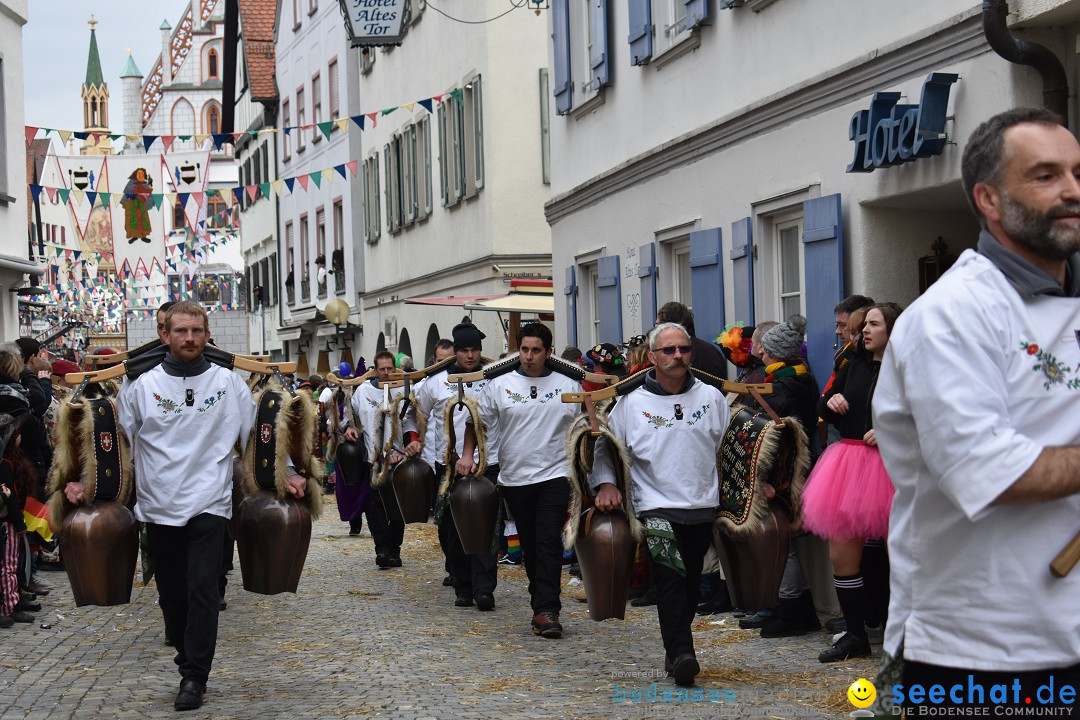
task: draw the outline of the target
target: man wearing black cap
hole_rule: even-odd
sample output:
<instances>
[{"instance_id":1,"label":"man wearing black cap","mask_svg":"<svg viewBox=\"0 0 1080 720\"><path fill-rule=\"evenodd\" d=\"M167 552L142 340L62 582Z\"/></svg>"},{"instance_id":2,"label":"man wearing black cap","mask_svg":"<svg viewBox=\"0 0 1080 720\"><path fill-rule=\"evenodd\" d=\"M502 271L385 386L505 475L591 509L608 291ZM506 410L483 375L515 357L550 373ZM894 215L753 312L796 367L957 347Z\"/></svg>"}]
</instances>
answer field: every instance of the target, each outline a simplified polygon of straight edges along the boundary
<instances>
[{"instance_id":1,"label":"man wearing black cap","mask_svg":"<svg viewBox=\"0 0 1080 720\"><path fill-rule=\"evenodd\" d=\"M436 478L441 481L447 469L443 464L449 439L448 428L444 427L446 407L457 399L457 386L447 382L448 375L474 372L482 366L481 345L485 336L475 325L463 323L454 327L452 332L455 356L455 363L424 381L415 391L416 403L413 410L429 417L429 437L437 439L438 444L434 449ZM497 580L497 559L491 553L465 554L450 512L443 511L438 517L440 544L446 556L456 595L455 606L470 607L474 602L480 611L494 610L494 592ZM459 407L454 413L455 452L459 457L462 453L468 411ZM488 468L484 475L494 484L498 476L498 457L494 442L489 437ZM488 382L481 380L465 384L465 395L475 399ZM475 461L479 459L479 449L472 454Z\"/></svg>"}]
</instances>

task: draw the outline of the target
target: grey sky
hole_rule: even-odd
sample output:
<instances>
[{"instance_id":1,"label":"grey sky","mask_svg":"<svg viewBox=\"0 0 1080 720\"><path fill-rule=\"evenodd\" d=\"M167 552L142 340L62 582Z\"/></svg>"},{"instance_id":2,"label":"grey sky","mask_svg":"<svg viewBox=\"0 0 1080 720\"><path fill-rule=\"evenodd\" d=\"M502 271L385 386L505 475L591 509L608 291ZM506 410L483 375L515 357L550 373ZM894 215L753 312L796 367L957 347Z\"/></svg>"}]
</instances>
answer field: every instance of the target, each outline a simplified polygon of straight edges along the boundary
<instances>
[{"instance_id":1,"label":"grey sky","mask_svg":"<svg viewBox=\"0 0 1080 720\"><path fill-rule=\"evenodd\" d=\"M89 20L92 12L98 22L96 32L102 72L110 93L109 114L110 129L115 133L123 133L122 88L119 76L128 58L126 48L130 47L137 66L144 75L149 72L161 51L160 28L163 19L175 28L189 0L154 0L150 2L122 2L115 0L30 0L28 21L23 30L25 78L25 121L28 125L73 130L83 129L83 120L80 89L85 78L90 38Z\"/></svg>"}]
</instances>

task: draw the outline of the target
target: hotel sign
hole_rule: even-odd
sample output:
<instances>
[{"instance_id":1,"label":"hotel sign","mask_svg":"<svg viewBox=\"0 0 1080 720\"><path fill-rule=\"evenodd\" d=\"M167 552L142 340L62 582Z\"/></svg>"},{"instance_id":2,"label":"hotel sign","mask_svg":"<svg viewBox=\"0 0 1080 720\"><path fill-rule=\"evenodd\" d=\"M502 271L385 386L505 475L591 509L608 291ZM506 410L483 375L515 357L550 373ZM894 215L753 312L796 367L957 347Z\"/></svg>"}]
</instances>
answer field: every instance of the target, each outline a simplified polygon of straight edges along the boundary
<instances>
[{"instance_id":1,"label":"hotel sign","mask_svg":"<svg viewBox=\"0 0 1080 720\"><path fill-rule=\"evenodd\" d=\"M919 105L898 104L902 94L898 92L878 92L872 97L869 110L860 110L853 115L849 127L849 137L855 144L854 157L846 172L868 172L913 161L917 159L941 154L947 141L945 130L946 114L951 87L960 77L955 73L931 73L924 83Z\"/></svg>"},{"instance_id":2,"label":"hotel sign","mask_svg":"<svg viewBox=\"0 0 1080 720\"><path fill-rule=\"evenodd\" d=\"M390 45L400 44L404 33L404 23L408 10L409 0L339 0L340 8L346 22L346 29L352 47L367 46Z\"/></svg>"}]
</instances>

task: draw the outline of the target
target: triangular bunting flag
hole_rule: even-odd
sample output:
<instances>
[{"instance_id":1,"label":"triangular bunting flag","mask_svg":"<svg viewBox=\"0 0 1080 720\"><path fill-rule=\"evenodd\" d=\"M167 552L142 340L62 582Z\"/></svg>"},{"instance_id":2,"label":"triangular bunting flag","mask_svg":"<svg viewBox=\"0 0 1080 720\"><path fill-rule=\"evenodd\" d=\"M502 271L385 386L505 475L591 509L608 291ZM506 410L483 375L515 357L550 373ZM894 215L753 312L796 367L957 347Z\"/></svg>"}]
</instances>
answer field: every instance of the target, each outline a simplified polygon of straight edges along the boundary
<instances>
[{"instance_id":1,"label":"triangular bunting flag","mask_svg":"<svg viewBox=\"0 0 1080 720\"><path fill-rule=\"evenodd\" d=\"M67 145L72 133L66 130L57 130L57 134L61 140L62 144Z\"/></svg>"},{"instance_id":2,"label":"triangular bunting flag","mask_svg":"<svg viewBox=\"0 0 1080 720\"><path fill-rule=\"evenodd\" d=\"M283 179L279 179L272 182L271 184L273 188L276 195L280 196L282 189L285 183Z\"/></svg>"},{"instance_id":3,"label":"triangular bunting flag","mask_svg":"<svg viewBox=\"0 0 1080 720\"><path fill-rule=\"evenodd\" d=\"M344 164L341 164L334 167L333 169L339 173L343 179L347 179L346 169Z\"/></svg>"},{"instance_id":4,"label":"triangular bunting flag","mask_svg":"<svg viewBox=\"0 0 1080 720\"><path fill-rule=\"evenodd\" d=\"M181 207L186 208L188 198L190 197L190 193L180 192L182 193L177 193L177 198L178 202Z\"/></svg>"},{"instance_id":5,"label":"triangular bunting flag","mask_svg":"<svg viewBox=\"0 0 1080 720\"><path fill-rule=\"evenodd\" d=\"M45 190L50 202L56 203L57 188L50 187L46 187Z\"/></svg>"},{"instance_id":6,"label":"triangular bunting flag","mask_svg":"<svg viewBox=\"0 0 1080 720\"><path fill-rule=\"evenodd\" d=\"M81 205L85 202L86 193L85 191L77 189L73 191L75 198L77 204Z\"/></svg>"},{"instance_id":7,"label":"triangular bunting flag","mask_svg":"<svg viewBox=\"0 0 1080 720\"><path fill-rule=\"evenodd\" d=\"M372 113L368 113L367 116L368 120L371 122L371 127L373 128L377 127L377 119L378 115L377 111Z\"/></svg>"},{"instance_id":8,"label":"triangular bunting flag","mask_svg":"<svg viewBox=\"0 0 1080 720\"><path fill-rule=\"evenodd\" d=\"M365 116L361 114L361 115L352 116L351 119L358 127L361 131L364 130L364 126Z\"/></svg>"},{"instance_id":9,"label":"triangular bunting flag","mask_svg":"<svg viewBox=\"0 0 1080 720\"><path fill-rule=\"evenodd\" d=\"M86 196L89 201L91 209L95 204L97 198L98 192L86 191Z\"/></svg>"},{"instance_id":10,"label":"triangular bunting flag","mask_svg":"<svg viewBox=\"0 0 1080 720\"><path fill-rule=\"evenodd\" d=\"M59 195L61 203L68 204L70 191L69 189L61 188L57 190Z\"/></svg>"},{"instance_id":11,"label":"triangular bunting flag","mask_svg":"<svg viewBox=\"0 0 1080 720\"><path fill-rule=\"evenodd\" d=\"M317 188L321 188L322 176L322 172L314 172L308 176L315 184Z\"/></svg>"},{"instance_id":12,"label":"triangular bunting flag","mask_svg":"<svg viewBox=\"0 0 1080 720\"><path fill-rule=\"evenodd\" d=\"M206 140L212 137L208 134L196 134L193 136L197 146L201 149Z\"/></svg>"},{"instance_id":13,"label":"triangular bunting flag","mask_svg":"<svg viewBox=\"0 0 1080 720\"><path fill-rule=\"evenodd\" d=\"M290 193L292 193L294 187L295 179L294 177L284 178L284 182Z\"/></svg>"},{"instance_id":14,"label":"triangular bunting flag","mask_svg":"<svg viewBox=\"0 0 1080 720\"><path fill-rule=\"evenodd\" d=\"M348 117L344 117L333 122L340 130L344 131L346 130L349 119Z\"/></svg>"},{"instance_id":15,"label":"triangular bunting flag","mask_svg":"<svg viewBox=\"0 0 1080 720\"><path fill-rule=\"evenodd\" d=\"M99 192L98 194L102 207L108 207L110 203L112 193L106 192Z\"/></svg>"},{"instance_id":16,"label":"triangular bunting flag","mask_svg":"<svg viewBox=\"0 0 1080 720\"><path fill-rule=\"evenodd\" d=\"M357 169L358 161L353 159L345 164L353 176L355 177L357 173Z\"/></svg>"},{"instance_id":17,"label":"triangular bunting flag","mask_svg":"<svg viewBox=\"0 0 1080 720\"><path fill-rule=\"evenodd\" d=\"M157 137L153 135L143 135L142 138L144 146L144 151L149 151L150 146L153 144Z\"/></svg>"},{"instance_id":18,"label":"triangular bunting flag","mask_svg":"<svg viewBox=\"0 0 1080 720\"><path fill-rule=\"evenodd\" d=\"M37 133L38 128L34 126L25 126L25 135L26 141L28 148L31 144Z\"/></svg>"},{"instance_id":19,"label":"triangular bunting flag","mask_svg":"<svg viewBox=\"0 0 1080 720\"><path fill-rule=\"evenodd\" d=\"M383 109L381 112L381 116L385 116L390 114L396 110L397 110L399 106L394 106L394 107Z\"/></svg>"},{"instance_id":20,"label":"triangular bunting flag","mask_svg":"<svg viewBox=\"0 0 1080 720\"><path fill-rule=\"evenodd\" d=\"M302 187L305 191L308 189L308 185L309 175L300 175L295 178L300 182Z\"/></svg>"},{"instance_id":21,"label":"triangular bunting flag","mask_svg":"<svg viewBox=\"0 0 1080 720\"><path fill-rule=\"evenodd\" d=\"M425 100L419 100L418 103L429 113L433 112L433 98L429 98Z\"/></svg>"},{"instance_id":22,"label":"triangular bunting flag","mask_svg":"<svg viewBox=\"0 0 1080 720\"><path fill-rule=\"evenodd\" d=\"M172 145L176 138L176 136L172 135L162 135L161 137L164 150L167 154L170 150Z\"/></svg>"},{"instance_id":23,"label":"triangular bunting flag","mask_svg":"<svg viewBox=\"0 0 1080 720\"><path fill-rule=\"evenodd\" d=\"M258 184L262 195L268 199L270 198L270 182Z\"/></svg>"},{"instance_id":24,"label":"triangular bunting flag","mask_svg":"<svg viewBox=\"0 0 1080 720\"><path fill-rule=\"evenodd\" d=\"M193 135L178 135L177 138L182 141L186 142L192 139Z\"/></svg>"},{"instance_id":25,"label":"triangular bunting flag","mask_svg":"<svg viewBox=\"0 0 1080 720\"><path fill-rule=\"evenodd\" d=\"M235 197L236 204L242 203L245 190L245 187L232 187L232 192Z\"/></svg>"},{"instance_id":26,"label":"triangular bunting flag","mask_svg":"<svg viewBox=\"0 0 1080 720\"><path fill-rule=\"evenodd\" d=\"M86 140L91 135L87 132L81 131L77 131L72 133L75 138L79 140Z\"/></svg>"},{"instance_id":27,"label":"triangular bunting flag","mask_svg":"<svg viewBox=\"0 0 1080 720\"><path fill-rule=\"evenodd\" d=\"M30 187L32 199L33 202L37 202L40 195L43 189L43 186L36 184L30 184Z\"/></svg>"},{"instance_id":28,"label":"triangular bunting flag","mask_svg":"<svg viewBox=\"0 0 1080 720\"><path fill-rule=\"evenodd\" d=\"M246 188L246 193L249 198L251 202L255 202L258 194L258 185L247 185Z\"/></svg>"},{"instance_id":29,"label":"triangular bunting flag","mask_svg":"<svg viewBox=\"0 0 1080 720\"><path fill-rule=\"evenodd\" d=\"M228 140L231 140L231 134L221 133L216 133L212 135L215 148L220 150L223 143Z\"/></svg>"},{"instance_id":30,"label":"triangular bunting flag","mask_svg":"<svg viewBox=\"0 0 1080 720\"><path fill-rule=\"evenodd\" d=\"M409 112L413 112L416 103L415 102L411 102L400 106L406 108Z\"/></svg>"},{"instance_id":31,"label":"triangular bunting flag","mask_svg":"<svg viewBox=\"0 0 1080 720\"><path fill-rule=\"evenodd\" d=\"M463 88L456 88L451 90L449 94L460 104L463 104Z\"/></svg>"},{"instance_id":32,"label":"triangular bunting flag","mask_svg":"<svg viewBox=\"0 0 1080 720\"><path fill-rule=\"evenodd\" d=\"M316 125L328 140L330 139L330 136L335 124L333 121L327 121L316 123Z\"/></svg>"}]
</instances>

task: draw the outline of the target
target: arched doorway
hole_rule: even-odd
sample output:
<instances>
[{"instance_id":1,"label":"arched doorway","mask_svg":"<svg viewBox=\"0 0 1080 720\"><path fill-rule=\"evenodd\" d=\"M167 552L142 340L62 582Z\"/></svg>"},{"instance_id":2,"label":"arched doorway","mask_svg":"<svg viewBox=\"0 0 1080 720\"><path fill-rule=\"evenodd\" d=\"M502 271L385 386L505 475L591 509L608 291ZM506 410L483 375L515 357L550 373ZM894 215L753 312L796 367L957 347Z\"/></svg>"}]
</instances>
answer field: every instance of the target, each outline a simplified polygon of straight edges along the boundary
<instances>
[{"instance_id":1,"label":"arched doorway","mask_svg":"<svg viewBox=\"0 0 1080 720\"><path fill-rule=\"evenodd\" d=\"M376 352L381 352L386 350L385 336L383 332L380 332L377 339Z\"/></svg>"},{"instance_id":2,"label":"arched doorway","mask_svg":"<svg viewBox=\"0 0 1080 720\"><path fill-rule=\"evenodd\" d=\"M435 347L440 337L440 335L436 324L432 323L429 328L425 345L425 351L424 364L432 364L434 360Z\"/></svg>"},{"instance_id":3,"label":"arched doorway","mask_svg":"<svg viewBox=\"0 0 1080 720\"><path fill-rule=\"evenodd\" d=\"M407 355L411 358L413 358L414 366L422 366L413 356L410 337L407 328L402 328L400 332L398 347L398 352Z\"/></svg>"}]
</instances>

